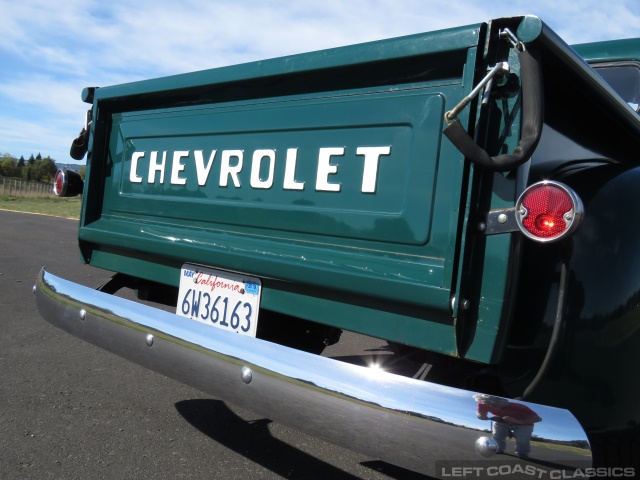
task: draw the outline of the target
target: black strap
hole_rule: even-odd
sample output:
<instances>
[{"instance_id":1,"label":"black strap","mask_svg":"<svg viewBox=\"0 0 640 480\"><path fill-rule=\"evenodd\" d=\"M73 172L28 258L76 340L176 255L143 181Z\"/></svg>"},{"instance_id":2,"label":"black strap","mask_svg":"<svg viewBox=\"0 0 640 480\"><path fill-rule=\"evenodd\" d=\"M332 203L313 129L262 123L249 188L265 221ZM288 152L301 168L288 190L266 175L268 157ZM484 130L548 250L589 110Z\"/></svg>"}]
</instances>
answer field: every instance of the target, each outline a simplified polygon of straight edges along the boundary
<instances>
[{"instance_id":1,"label":"black strap","mask_svg":"<svg viewBox=\"0 0 640 480\"><path fill-rule=\"evenodd\" d=\"M517 50L521 69L521 88L523 119L522 117L521 138L519 144L512 153L499 155L494 157L489 156L487 152L476 144L457 119L445 129L444 133L465 157L487 169L498 171L505 171L513 169L528 160L539 141L543 123L544 112L543 97L543 87L541 70L539 62L528 50Z\"/></svg>"},{"instance_id":2,"label":"black strap","mask_svg":"<svg viewBox=\"0 0 640 480\"><path fill-rule=\"evenodd\" d=\"M83 128L78 137L73 140L70 150L70 155L73 159L78 160L82 160L88 149L88 132Z\"/></svg>"}]
</instances>

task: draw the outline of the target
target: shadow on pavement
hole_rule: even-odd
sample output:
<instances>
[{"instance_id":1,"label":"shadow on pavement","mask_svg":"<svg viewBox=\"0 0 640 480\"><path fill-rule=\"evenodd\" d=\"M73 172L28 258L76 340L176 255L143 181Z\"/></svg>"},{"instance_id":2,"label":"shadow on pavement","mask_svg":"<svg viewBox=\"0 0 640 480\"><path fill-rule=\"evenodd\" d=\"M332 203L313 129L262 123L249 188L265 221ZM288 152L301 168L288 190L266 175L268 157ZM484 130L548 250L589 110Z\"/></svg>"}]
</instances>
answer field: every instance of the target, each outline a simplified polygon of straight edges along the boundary
<instances>
[{"instance_id":1,"label":"shadow on pavement","mask_svg":"<svg viewBox=\"0 0 640 480\"><path fill-rule=\"evenodd\" d=\"M271 435L268 426L272 421L268 419L248 421L242 419L227 407L225 403L219 400L205 400L199 399L182 401L175 404L177 410L190 424L215 441L282 477L297 479L320 479L355 480L360 478L323 461ZM422 479L429 478L380 461L365 461L362 465L392 478L401 479Z\"/></svg>"}]
</instances>

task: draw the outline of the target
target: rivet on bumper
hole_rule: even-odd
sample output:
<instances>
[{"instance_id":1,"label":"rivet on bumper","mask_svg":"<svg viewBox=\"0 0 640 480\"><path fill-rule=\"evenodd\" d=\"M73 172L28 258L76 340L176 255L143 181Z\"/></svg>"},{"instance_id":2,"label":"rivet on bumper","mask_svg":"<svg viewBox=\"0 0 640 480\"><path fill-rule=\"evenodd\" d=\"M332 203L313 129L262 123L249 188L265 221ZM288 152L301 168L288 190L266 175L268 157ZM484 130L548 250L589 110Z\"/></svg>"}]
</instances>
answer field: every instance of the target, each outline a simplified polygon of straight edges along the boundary
<instances>
[{"instance_id":1,"label":"rivet on bumper","mask_svg":"<svg viewBox=\"0 0 640 480\"><path fill-rule=\"evenodd\" d=\"M153 345L154 341L154 336L151 334L147 334L146 337L146 342L147 346L151 347Z\"/></svg>"},{"instance_id":2,"label":"rivet on bumper","mask_svg":"<svg viewBox=\"0 0 640 480\"><path fill-rule=\"evenodd\" d=\"M242 381L246 384L249 384L252 380L252 372L250 368L245 366L244 368L243 366L241 373L241 377Z\"/></svg>"},{"instance_id":3,"label":"rivet on bumper","mask_svg":"<svg viewBox=\"0 0 640 480\"><path fill-rule=\"evenodd\" d=\"M487 458L492 456L496 454L498 449L497 443L492 437L484 436L477 439L475 443L475 448L477 453L481 456Z\"/></svg>"},{"instance_id":4,"label":"rivet on bumper","mask_svg":"<svg viewBox=\"0 0 640 480\"><path fill-rule=\"evenodd\" d=\"M82 309L79 312L79 316L82 321L84 321L86 318L86 310Z\"/></svg>"}]
</instances>

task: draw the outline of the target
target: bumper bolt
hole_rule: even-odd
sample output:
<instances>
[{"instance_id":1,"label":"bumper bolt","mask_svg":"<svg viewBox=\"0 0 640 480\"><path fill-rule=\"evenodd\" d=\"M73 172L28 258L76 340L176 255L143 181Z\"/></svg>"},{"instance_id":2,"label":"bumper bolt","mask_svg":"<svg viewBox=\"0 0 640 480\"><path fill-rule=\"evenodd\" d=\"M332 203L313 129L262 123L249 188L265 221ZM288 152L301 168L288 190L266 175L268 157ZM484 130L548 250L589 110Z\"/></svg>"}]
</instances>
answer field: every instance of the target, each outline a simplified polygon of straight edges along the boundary
<instances>
[{"instance_id":1,"label":"bumper bolt","mask_svg":"<svg viewBox=\"0 0 640 480\"><path fill-rule=\"evenodd\" d=\"M484 436L477 439L475 443L475 448L477 453L481 456L485 458L491 457L497 453L498 449L497 443L492 437Z\"/></svg>"},{"instance_id":2,"label":"bumper bolt","mask_svg":"<svg viewBox=\"0 0 640 480\"><path fill-rule=\"evenodd\" d=\"M154 341L154 336L151 334L147 334L146 337L146 342L147 346L151 347L153 345Z\"/></svg>"},{"instance_id":3,"label":"bumper bolt","mask_svg":"<svg viewBox=\"0 0 640 480\"><path fill-rule=\"evenodd\" d=\"M252 372L250 368L245 366L244 368L243 366L241 373L241 377L242 381L246 384L249 384L252 380Z\"/></svg>"}]
</instances>

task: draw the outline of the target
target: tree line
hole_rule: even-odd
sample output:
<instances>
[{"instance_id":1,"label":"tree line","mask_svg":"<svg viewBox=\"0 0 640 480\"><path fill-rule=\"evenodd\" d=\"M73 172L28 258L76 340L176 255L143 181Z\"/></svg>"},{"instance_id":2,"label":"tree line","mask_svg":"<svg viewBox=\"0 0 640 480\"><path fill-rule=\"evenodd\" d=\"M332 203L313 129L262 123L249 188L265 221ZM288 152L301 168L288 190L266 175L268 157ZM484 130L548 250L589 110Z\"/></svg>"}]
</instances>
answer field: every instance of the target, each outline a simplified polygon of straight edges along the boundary
<instances>
[{"instance_id":1,"label":"tree line","mask_svg":"<svg viewBox=\"0 0 640 480\"><path fill-rule=\"evenodd\" d=\"M53 159L48 156L43 158L39 152L37 156L31 155L26 161L23 156L17 158L8 153L4 153L0 155L0 176L15 178L20 178L28 181L45 182L52 182L58 169Z\"/></svg>"}]
</instances>

